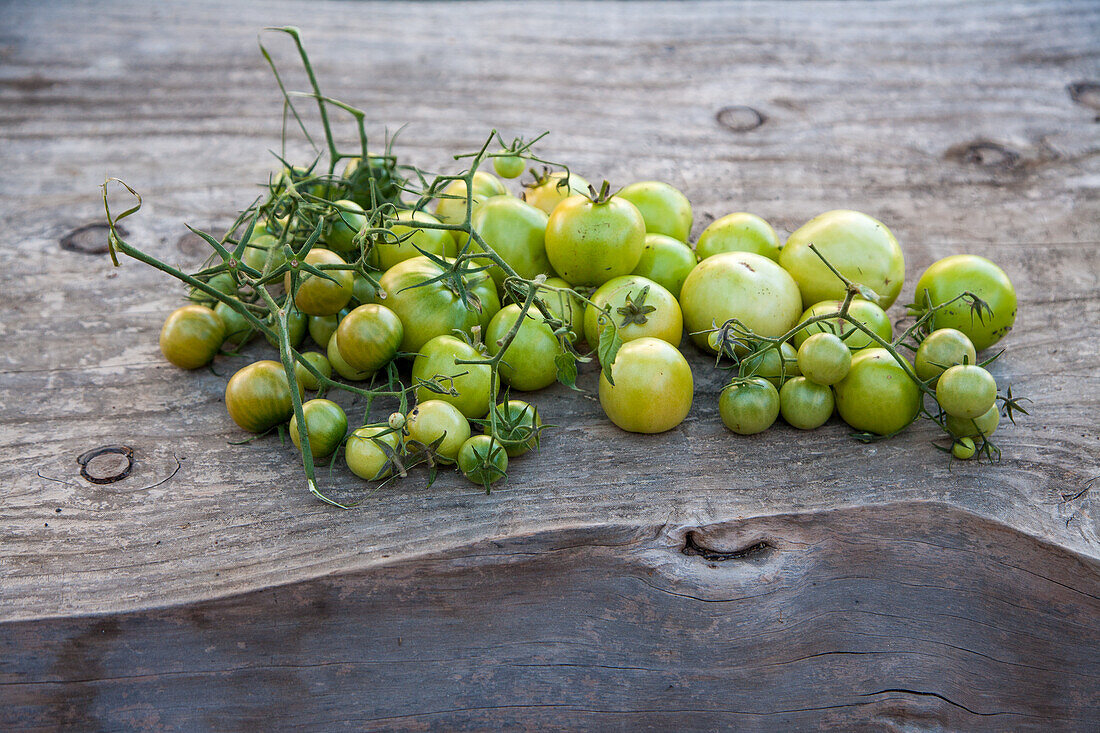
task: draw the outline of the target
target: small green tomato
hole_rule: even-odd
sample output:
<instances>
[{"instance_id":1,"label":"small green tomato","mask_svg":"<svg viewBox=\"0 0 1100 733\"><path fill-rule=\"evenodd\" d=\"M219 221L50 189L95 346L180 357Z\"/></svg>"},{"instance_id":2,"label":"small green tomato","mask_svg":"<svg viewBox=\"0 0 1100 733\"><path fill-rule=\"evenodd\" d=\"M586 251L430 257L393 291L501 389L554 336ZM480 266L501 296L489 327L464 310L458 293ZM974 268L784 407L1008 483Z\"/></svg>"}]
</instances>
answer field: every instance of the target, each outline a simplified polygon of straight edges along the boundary
<instances>
[{"instance_id":1,"label":"small green tomato","mask_svg":"<svg viewBox=\"0 0 1100 733\"><path fill-rule=\"evenodd\" d=\"M834 385L843 379L848 374L852 361L852 353L838 336L828 333L816 333L807 338L797 352L798 365L802 375L811 381L826 386Z\"/></svg>"},{"instance_id":2,"label":"small green tomato","mask_svg":"<svg viewBox=\"0 0 1100 733\"><path fill-rule=\"evenodd\" d=\"M375 426L363 426L354 431L347 441L345 448L345 460L351 472L366 480L380 480L386 478L392 474L394 467L393 459L383 446L388 447L395 455L398 449L399 433L391 430L387 427Z\"/></svg>"},{"instance_id":3,"label":"small green tomato","mask_svg":"<svg viewBox=\"0 0 1100 733\"><path fill-rule=\"evenodd\" d=\"M737 434L750 435L762 432L774 423L780 412L780 395L772 384L763 378L756 377L744 382L738 382L727 386L719 396L719 410L722 420L726 427Z\"/></svg>"},{"instance_id":4,"label":"small green tomato","mask_svg":"<svg viewBox=\"0 0 1100 733\"><path fill-rule=\"evenodd\" d=\"M348 424L346 415L341 407L331 400L323 399L314 399L303 403L302 410L310 445L310 451L314 459L323 458L332 454L342 443L347 431ZM291 417L289 430L291 438L295 446L301 449L301 439L296 415Z\"/></svg>"},{"instance_id":5,"label":"small green tomato","mask_svg":"<svg viewBox=\"0 0 1100 733\"><path fill-rule=\"evenodd\" d=\"M476 435L467 439L460 448L457 458L458 467L467 479L474 483L485 485L487 489L489 485L504 477L508 464L508 455L503 445L492 437L487 435Z\"/></svg>"},{"instance_id":6,"label":"small green tomato","mask_svg":"<svg viewBox=\"0 0 1100 733\"><path fill-rule=\"evenodd\" d=\"M974 441L967 436L956 441L952 447L952 453L955 458L962 460L967 460L975 456L976 448Z\"/></svg>"}]
</instances>

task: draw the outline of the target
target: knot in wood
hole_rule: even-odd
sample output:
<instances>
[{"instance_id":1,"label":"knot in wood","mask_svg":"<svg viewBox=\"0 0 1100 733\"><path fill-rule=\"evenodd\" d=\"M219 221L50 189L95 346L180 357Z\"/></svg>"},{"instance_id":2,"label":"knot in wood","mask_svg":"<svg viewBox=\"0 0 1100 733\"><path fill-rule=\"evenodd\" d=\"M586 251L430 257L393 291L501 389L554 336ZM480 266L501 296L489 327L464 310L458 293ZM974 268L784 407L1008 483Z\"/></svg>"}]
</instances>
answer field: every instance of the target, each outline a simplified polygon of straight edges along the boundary
<instances>
[{"instance_id":1,"label":"knot in wood","mask_svg":"<svg viewBox=\"0 0 1100 733\"><path fill-rule=\"evenodd\" d=\"M1020 153L996 142L984 140L979 140L970 143L966 143L955 146L948 150L945 157L960 163L992 169L1008 169L1016 167L1020 161Z\"/></svg>"},{"instance_id":2,"label":"knot in wood","mask_svg":"<svg viewBox=\"0 0 1100 733\"><path fill-rule=\"evenodd\" d=\"M68 251L83 254L96 255L108 252L108 235L111 229L106 223L94 222L77 227L60 238L59 242L62 249ZM115 225L119 235L124 237L129 233L120 225Z\"/></svg>"},{"instance_id":3,"label":"knot in wood","mask_svg":"<svg viewBox=\"0 0 1100 733\"><path fill-rule=\"evenodd\" d=\"M82 454L77 458L77 462L81 467L80 475L87 481L97 484L106 484L119 481L129 476L133 466L133 449L123 445L111 445L93 449Z\"/></svg>"},{"instance_id":4,"label":"knot in wood","mask_svg":"<svg viewBox=\"0 0 1100 733\"><path fill-rule=\"evenodd\" d=\"M751 107L742 105L736 105L723 108L717 112L716 117L717 121L720 125L733 132L740 133L748 132L761 126L766 122L767 118L764 114Z\"/></svg>"}]
</instances>

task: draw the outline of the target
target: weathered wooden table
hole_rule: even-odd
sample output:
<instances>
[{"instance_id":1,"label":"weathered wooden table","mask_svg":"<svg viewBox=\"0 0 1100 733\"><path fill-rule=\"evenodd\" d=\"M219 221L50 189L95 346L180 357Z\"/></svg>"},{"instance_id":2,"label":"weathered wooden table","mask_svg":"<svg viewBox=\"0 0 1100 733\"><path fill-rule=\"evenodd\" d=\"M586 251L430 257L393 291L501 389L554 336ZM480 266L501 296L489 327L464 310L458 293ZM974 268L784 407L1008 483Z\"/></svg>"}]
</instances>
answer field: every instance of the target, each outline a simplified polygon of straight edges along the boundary
<instances>
[{"instance_id":1,"label":"weathered wooden table","mask_svg":"<svg viewBox=\"0 0 1100 733\"><path fill-rule=\"evenodd\" d=\"M1090 1L1037 3L515 4L192 3L169 6L134 1L104 4L6 3L0 7L0 264L4 294L0 327L0 729L392 728L1093 729L1100 727L1100 536L1088 482L1100 473L1100 117L1100 7ZM116 174L141 191L148 205L127 223L132 241L190 268L203 256L182 224L226 225L273 168L281 103L254 41L261 25L301 25L327 92L367 108L372 132L409 123L396 152L437 170L496 126L508 137L552 130L543 150L593 180L667 179L696 203L696 234L711 218L745 208L789 231L827 208L854 207L887 221L905 247L909 284L934 259L960 250L992 257L1012 276L1020 294L1019 319L994 374L1033 400L1031 417L999 431L1000 464L948 463L920 425L888 443L858 445L840 423L806 434L781 426L749 439L725 432L715 410L721 375L688 346L697 384L693 414L670 434L635 437L611 427L594 399L551 388L533 397L551 424L541 453L515 462L508 481L489 496L452 473L425 490L422 477L386 487L352 512L327 507L306 493L294 450L271 437L246 446L220 404L230 360L212 372L182 373L160 358L156 331L181 294L161 275L131 260L112 268L99 230L63 237L101 217L98 184ZM126 480L99 486L79 478L78 455L108 443L133 447L133 470ZM352 498L362 485L340 468L326 482Z\"/></svg>"}]
</instances>

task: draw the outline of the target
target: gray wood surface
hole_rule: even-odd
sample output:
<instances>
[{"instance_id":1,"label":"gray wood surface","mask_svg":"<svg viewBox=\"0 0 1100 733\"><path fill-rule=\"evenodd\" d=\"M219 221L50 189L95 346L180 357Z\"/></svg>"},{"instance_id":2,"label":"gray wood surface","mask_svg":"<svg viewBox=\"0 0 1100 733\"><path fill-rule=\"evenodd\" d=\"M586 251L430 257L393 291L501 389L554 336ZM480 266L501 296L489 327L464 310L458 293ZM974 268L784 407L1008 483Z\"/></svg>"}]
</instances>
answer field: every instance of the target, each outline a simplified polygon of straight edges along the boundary
<instances>
[{"instance_id":1,"label":"gray wood surface","mask_svg":"<svg viewBox=\"0 0 1100 733\"><path fill-rule=\"evenodd\" d=\"M1100 348L1091 333L1100 323L1100 7L1087 2L987 3L451 3L11 3L0 5L0 265L5 296L0 325L0 727L193 727L244 727L266 710L274 722L387 727L812 727L1081 729L1096 728L1100 539L1088 481L1100 474ZM182 292L144 265L61 249L62 237L101 216L97 187L108 174L120 176L143 193L148 206L127 222L132 241L187 267L202 260L182 224L226 225L273 168L281 105L254 43L261 25L300 25L326 91L366 108L375 136L408 122L395 151L423 167L454 170L448 154L475 148L493 126L507 137L552 131L543 149L590 180L664 179L683 189L695 204L697 234L710 219L741 209L766 217L784 234L825 209L850 206L883 219L904 245L909 285L935 259L960 250L991 257L1010 274L1020 295L1019 318L993 374L1034 400L1032 416L997 432L1005 458L996 466L945 462L924 426L872 447L852 442L840 423L807 434L782 426L747 439L724 430L715 409L722 376L688 345L697 399L687 422L664 436L628 436L607 423L596 401L555 388L533 395L551 430L540 453L514 462L508 482L488 496L451 473L426 490L420 477L382 489L354 511L333 510L308 496L293 447L268 438L245 446L221 405L225 379L243 360L220 360L218 373L181 373L160 358L155 334ZM100 486L79 478L78 455L109 443L132 446L135 464L128 479ZM362 496L364 485L340 467L325 482L344 499ZM722 555L766 543L743 559Z\"/></svg>"}]
</instances>

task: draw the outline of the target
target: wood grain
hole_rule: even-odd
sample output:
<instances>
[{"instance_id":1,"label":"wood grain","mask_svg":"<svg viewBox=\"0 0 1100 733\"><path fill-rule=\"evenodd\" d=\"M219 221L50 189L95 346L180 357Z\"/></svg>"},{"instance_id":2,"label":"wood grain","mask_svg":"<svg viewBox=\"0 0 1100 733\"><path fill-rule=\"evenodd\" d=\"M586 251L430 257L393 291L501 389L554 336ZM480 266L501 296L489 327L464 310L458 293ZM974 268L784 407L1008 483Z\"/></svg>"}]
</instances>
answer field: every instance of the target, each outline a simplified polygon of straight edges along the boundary
<instances>
[{"instance_id":1,"label":"wood grain","mask_svg":"<svg viewBox=\"0 0 1100 733\"><path fill-rule=\"evenodd\" d=\"M262 700L286 699L277 721L478 728L496 724L666 728L677 710L696 727L813 727L1084 728L1095 721L1096 606L1030 570L1095 596L1100 539L1087 482L1100 474L1100 345L1083 335L1100 324L1099 8L1091 2L981 3L318 3L0 4L0 270L6 295L0 328L0 645L0 702L19 701L9 720L31 726L99 719L106 728L187 719L190 695L228 678L237 694L216 711L229 728ZM160 257L195 267L201 259L182 224L226 225L271 171L280 128L280 102L254 42L263 24L301 25L325 91L364 107L375 136L408 122L395 151L422 167L455 170L449 153L475 148L494 126L507 137L553 131L543 150L592 180L668 179L696 205L696 232L728 211L753 210L787 233L827 208L859 208L887 222L904 246L910 283L935 259L961 250L991 257L1011 275L1020 295L1019 320L993 373L1033 400L1031 417L997 432L1005 458L994 466L945 462L924 427L872 447L853 443L840 423L807 434L782 426L748 439L723 430L714 404L723 376L685 345L696 379L695 407L684 425L663 436L628 436L607 423L595 401L554 387L532 396L549 424L542 453L514 462L508 482L489 496L450 473L425 490L422 475L377 492L351 513L324 507L306 493L293 449L271 437L244 447L221 402L226 377L244 360L220 360L214 373L183 374L161 360L155 333L182 293L142 265L61 249L63 236L101 216L97 185L116 174L142 191L148 206L128 223L132 240ZM735 580L678 551L691 529L769 526L778 515L824 545L807 576L785 575L781 605L746 600L716 619L679 593L719 599ZM133 473L114 485L81 480L77 455L107 443L134 447ZM941 512L984 560L942 565L914 550ZM805 622L806 636L715 645L732 629L771 630L778 607ZM830 636L829 604L871 593L880 615L843 613L852 635ZM651 566L643 547L698 571L669 572L655 597L633 579ZM463 651L491 610L503 613L500 644L515 645L526 631L538 643ZM400 627L403 659L438 660L426 685L424 664L368 666L392 636L370 634ZM364 486L339 466L324 480L343 498L362 498ZM990 550L1031 558L1004 578L989 569ZM275 645L293 625L320 627L306 647ZM767 592L770 576L736 576L741 597ZM866 571L880 579L848 590L825 577ZM463 712L451 709L457 681L475 679ZM342 692L381 683L379 700L348 699ZM339 629L311 604L315 594L335 606ZM924 578L953 596L887 582ZM649 545L659 528L683 528L669 545ZM194 611L225 621L205 630L185 618ZM187 678L175 705L155 693ZM228 628L255 651L233 657ZM1028 599L1018 617L993 598ZM519 669L547 659L580 667ZM622 623L584 617L612 607ZM777 664L768 672L743 666L757 657ZM60 708L58 689L88 708ZM296 649L311 669L291 672ZM868 558L872 549L892 559L880 567ZM178 645L140 641L161 633ZM204 633L218 642L202 657Z\"/></svg>"}]
</instances>

